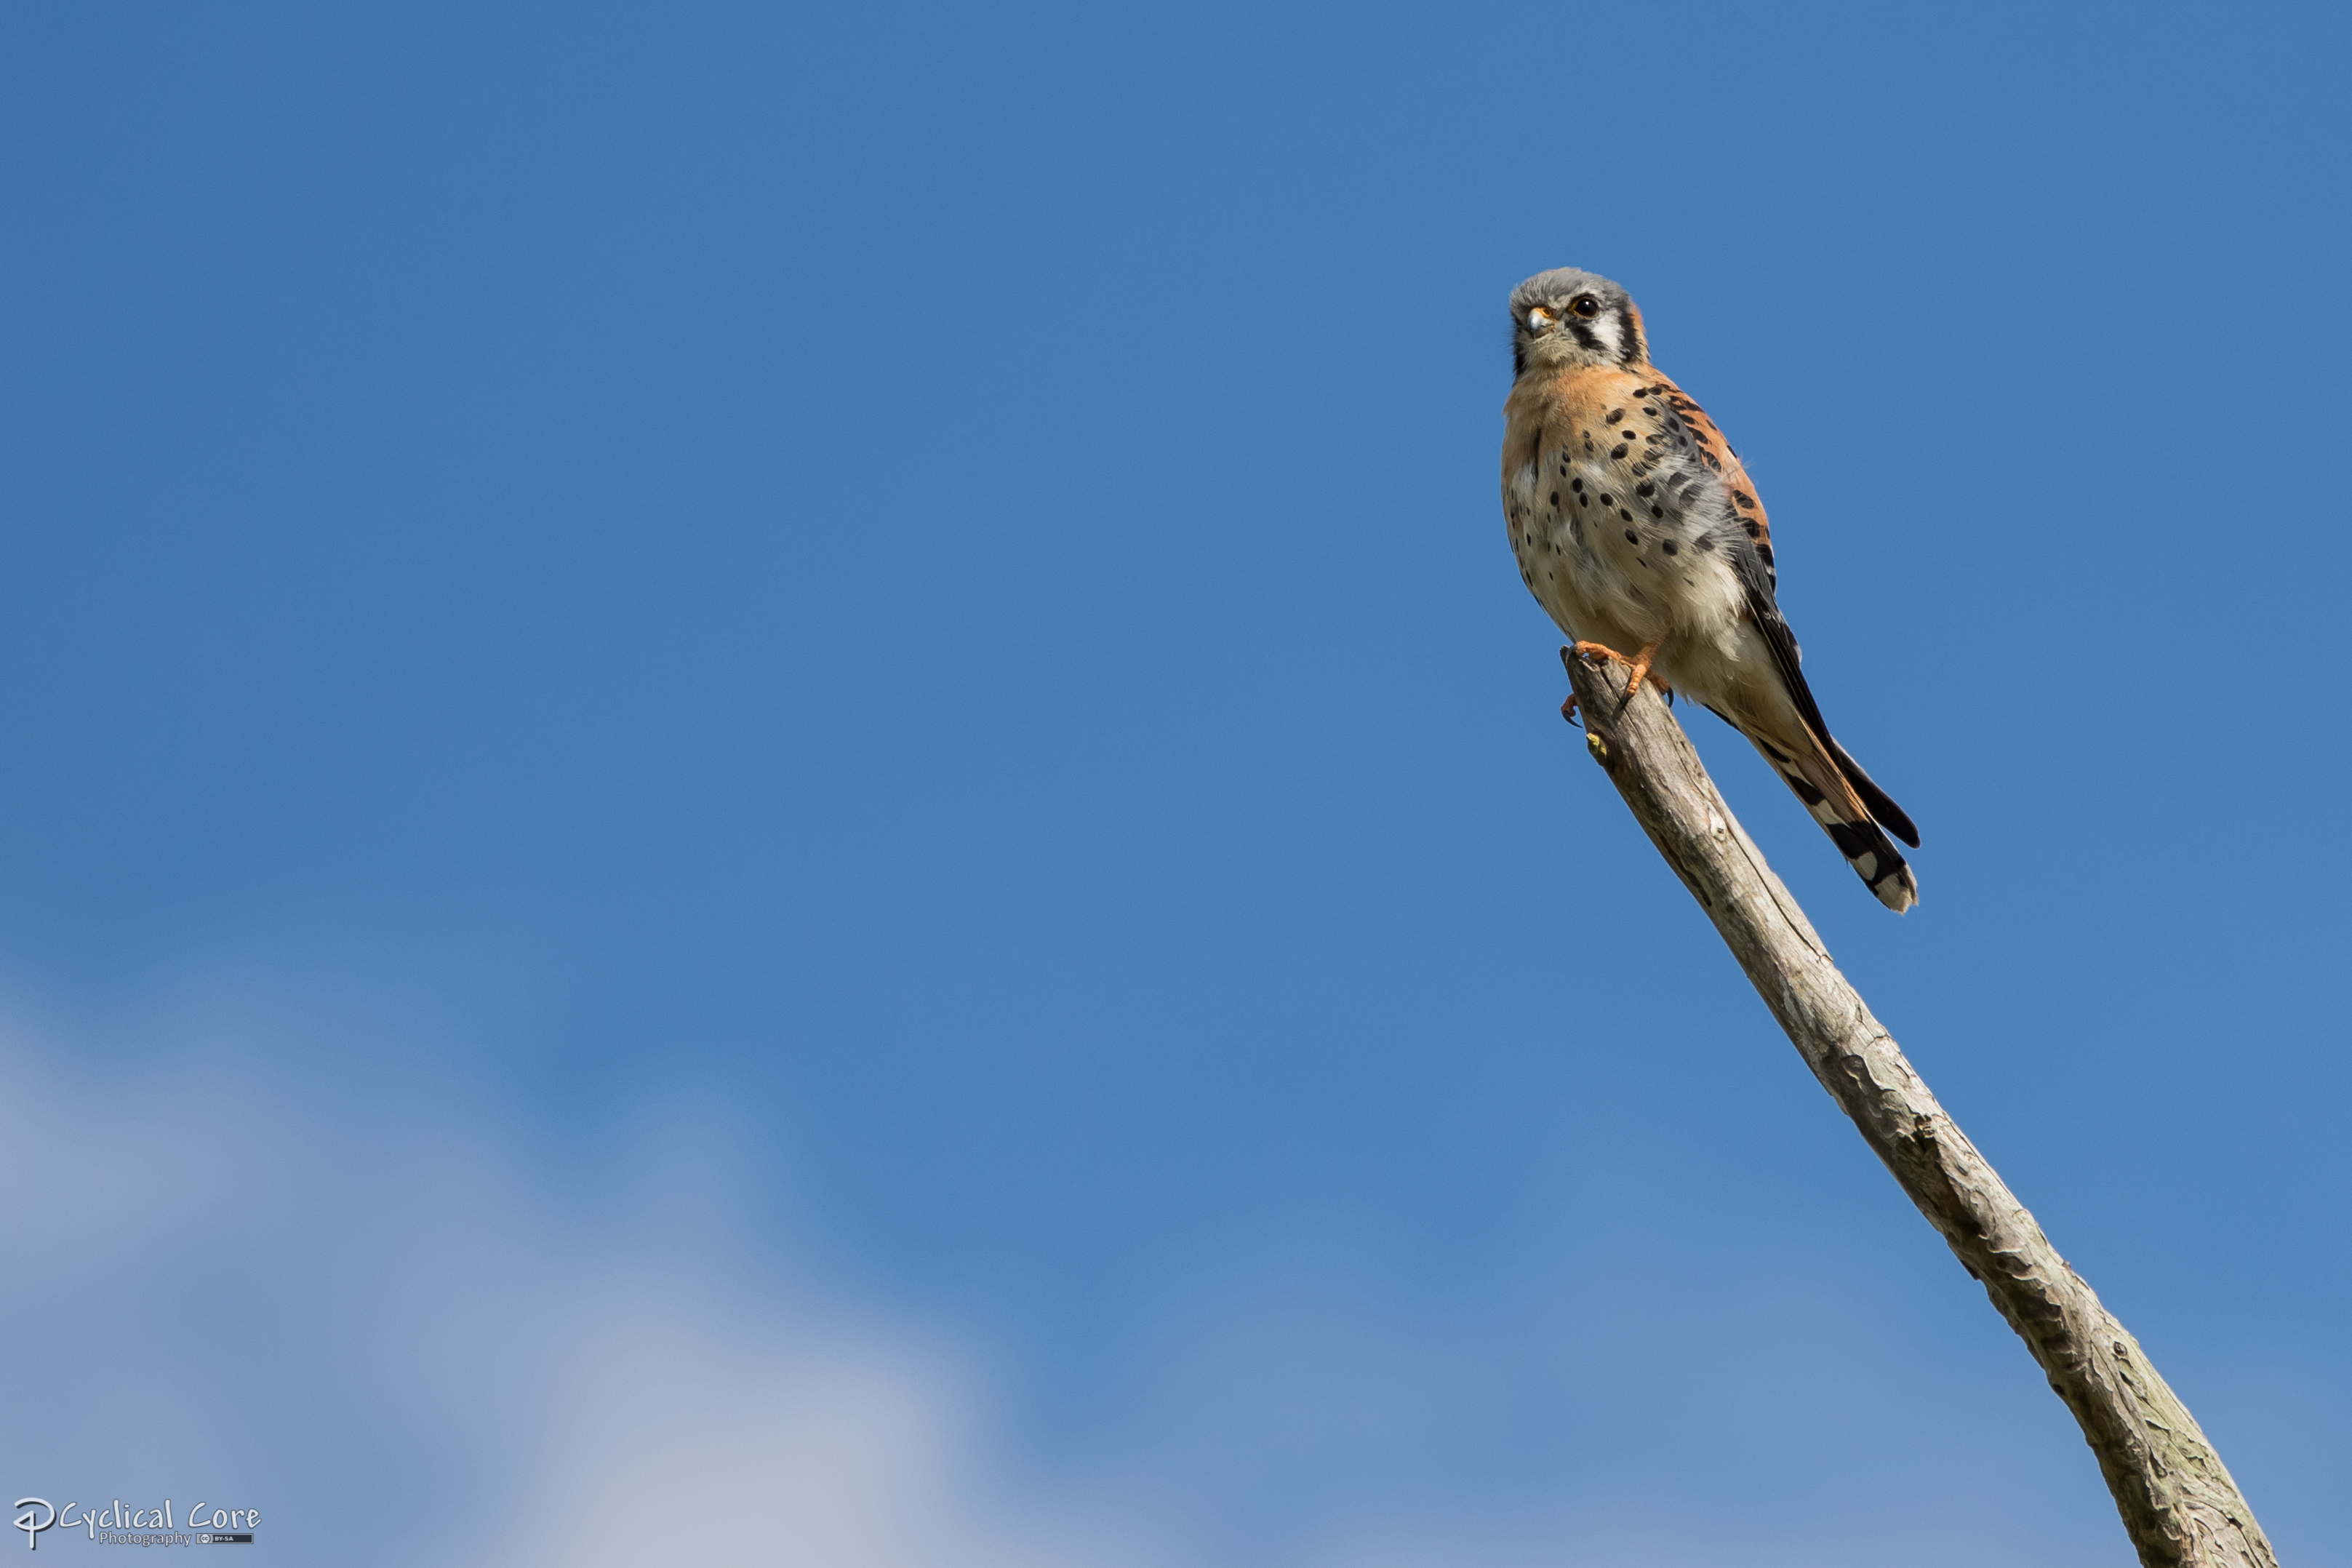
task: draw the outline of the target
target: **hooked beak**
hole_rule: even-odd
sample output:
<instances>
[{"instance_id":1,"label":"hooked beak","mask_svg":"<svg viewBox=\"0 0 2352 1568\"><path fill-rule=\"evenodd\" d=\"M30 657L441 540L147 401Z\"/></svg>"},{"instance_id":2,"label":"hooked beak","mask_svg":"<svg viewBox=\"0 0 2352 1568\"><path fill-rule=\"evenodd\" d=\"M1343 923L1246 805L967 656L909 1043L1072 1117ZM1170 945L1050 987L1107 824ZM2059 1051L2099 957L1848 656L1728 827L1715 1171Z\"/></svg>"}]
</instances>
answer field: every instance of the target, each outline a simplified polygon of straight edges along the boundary
<instances>
[{"instance_id":1,"label":"hooked beak","mask_svg":"<svg viewBox=\"0 0 2352 1568\"><path fill-rule=\"evenodd\" d=\"M1542 307L1532 307L1528 312L1526 324L1530 332L1538 333L1555 323L1556 319L1550 311Z\"/></svg>"}]
</instances>

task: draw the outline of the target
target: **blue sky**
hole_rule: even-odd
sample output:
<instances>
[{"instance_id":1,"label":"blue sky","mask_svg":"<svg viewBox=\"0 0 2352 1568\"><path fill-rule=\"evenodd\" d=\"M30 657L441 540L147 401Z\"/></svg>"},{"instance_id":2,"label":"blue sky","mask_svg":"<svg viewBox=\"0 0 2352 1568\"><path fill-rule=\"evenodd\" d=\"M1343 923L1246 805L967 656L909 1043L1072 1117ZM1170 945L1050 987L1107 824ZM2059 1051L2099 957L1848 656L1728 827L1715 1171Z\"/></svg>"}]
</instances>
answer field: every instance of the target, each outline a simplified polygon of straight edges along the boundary
<instances>
[{"instance_id":1,"label":"blue sky","mask_svg":"<svg viewBox=\"0 0 2352 1568\"><path fill-rule=\"evenodd\" d=\"M1558 638L1516 579L1495 494L1509 287L1559 264L1613 276L1644 306L1657 359L1727 426L1773 511L1783 599L1831 721L1923 827L1921 910L1892 919L1727 730L1691 721L1734 805L1929 1082L2200 1414L2288 1562L2322 1563L2347 1533L2342 980L2341 468L2346 20L2329 8L1656 8L85 6L1 22L0 1050L17 1285L0 1311L19 1394L0 1465L19 1493L255 1506L292 1561L410 1562L427 1530L453 1561L1245 1565L2130 1563L2089 1455L2019 1345L1832 1109L1559 718Z\"/></svg>"}]
</instances>

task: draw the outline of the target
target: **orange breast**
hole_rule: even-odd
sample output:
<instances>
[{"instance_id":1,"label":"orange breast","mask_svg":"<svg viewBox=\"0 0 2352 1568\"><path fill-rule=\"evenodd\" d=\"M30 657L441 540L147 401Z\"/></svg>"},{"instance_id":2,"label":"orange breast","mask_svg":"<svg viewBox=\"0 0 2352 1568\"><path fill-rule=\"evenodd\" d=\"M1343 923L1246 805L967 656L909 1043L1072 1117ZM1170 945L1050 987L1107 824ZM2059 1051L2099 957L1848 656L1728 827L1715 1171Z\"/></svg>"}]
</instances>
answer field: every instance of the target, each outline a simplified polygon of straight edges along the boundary
<instances>
[{"instance_id":1,"label":"orange breast","mask_svg":"<svg viewBox=\"0 0 2352 1568\"><path fill-rule=\"evenodd\" d=\"M1658 397L1680 417L1700 460L1720 481L1769 572L1773 565L1769 517L1754 485L1717 426L1672 378L1650 365L1635 367L1580 367L1548 377L1528 377L1515 386L1506 405L1505 474L1534 461L1538 448L1555 449L1562 446L1604 453L1613 450L1617 430L1609 418L1646 397Z\"/></svg>"}]
</instances>

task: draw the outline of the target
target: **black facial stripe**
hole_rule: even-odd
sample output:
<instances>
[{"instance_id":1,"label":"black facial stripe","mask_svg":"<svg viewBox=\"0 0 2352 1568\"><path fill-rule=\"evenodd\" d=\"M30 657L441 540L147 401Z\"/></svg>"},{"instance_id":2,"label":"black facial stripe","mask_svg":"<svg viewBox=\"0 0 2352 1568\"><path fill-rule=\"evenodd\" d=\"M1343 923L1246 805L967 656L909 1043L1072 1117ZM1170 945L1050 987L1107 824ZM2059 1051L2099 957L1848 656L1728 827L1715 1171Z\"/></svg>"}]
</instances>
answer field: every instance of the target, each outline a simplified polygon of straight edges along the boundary
<instances>
[{"instance_id":1,"label":"black facial stripe","mask_svg":"<svg viewBox=\"0 0 2352 1568\"><path fill-rule=\"evenodd\" d=\"M1630 300L1622 300L1615 305L1615 316L1620 330L1621 363L1630 365L1641 363L1645 353L1642 335L1635 322Z\"/></svg>"},{"instance_id":2,"label":"black facial stripe","mask_svg":"<svg viewBox=\"0 0 2352 1568\"><path fill-rule=\"evenodd\" d=\"M1565 323L1569 331L1584 348L1597 352L1601 351L1602 345L1596 334L1580 321L1571 317Z\"/></svg>"}]
</instances>

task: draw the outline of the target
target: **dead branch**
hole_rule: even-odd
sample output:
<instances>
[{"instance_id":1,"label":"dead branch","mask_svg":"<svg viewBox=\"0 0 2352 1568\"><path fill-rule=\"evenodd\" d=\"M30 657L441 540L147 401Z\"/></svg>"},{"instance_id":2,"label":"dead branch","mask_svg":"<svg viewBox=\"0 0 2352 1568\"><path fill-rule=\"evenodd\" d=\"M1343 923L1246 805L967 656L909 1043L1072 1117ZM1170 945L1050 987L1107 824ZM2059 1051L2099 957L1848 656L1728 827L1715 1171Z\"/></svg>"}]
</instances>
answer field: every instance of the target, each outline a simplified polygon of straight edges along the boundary
<instances>
[{"instance_id":1,"label":"dead branch","mask_svg":"<svg viewBox=\"0 0 2352 1568\"><path fill-rule=\"evenodd\" d=\"M2037 1224L1945 1111L1834 963L1803 913L1724 802L1681 729L1651 686L1626 700L1624 668L1574 657L1561 650L1588 728L1588 746L1664 858L1696 897L1808 1066L2026 1345L2084 1430L2145 1568L2276 1568L2276 1559L2254 1516L2198 1425L2127 1332L2053 1247Z\"/></svg>"}]
</instances>

